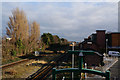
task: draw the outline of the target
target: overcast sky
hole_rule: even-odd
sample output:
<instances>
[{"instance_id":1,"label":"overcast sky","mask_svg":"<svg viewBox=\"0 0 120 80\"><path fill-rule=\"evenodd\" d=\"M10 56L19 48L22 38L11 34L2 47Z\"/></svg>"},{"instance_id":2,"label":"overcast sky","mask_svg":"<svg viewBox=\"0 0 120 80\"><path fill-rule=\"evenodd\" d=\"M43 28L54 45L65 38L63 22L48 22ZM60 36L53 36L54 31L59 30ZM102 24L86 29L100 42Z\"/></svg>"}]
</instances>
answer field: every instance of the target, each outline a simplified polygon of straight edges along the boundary
<instances>
[{"instance_id":1,"label":"overcast sky","mask_svg":"<svg viewBox=\"0 0 120 80\"><path fill-rule=\"evenodd\" d=\"M24 11L27 16L27 20L28 18L29 22L36 21L40 24L40 29L41 35L44 33L51 33L67 39L70 41L80 41L87 37L97 30L102 29L102 30L104 29L108 31L118 31L118 3L106 2L5 2L3 3L2 4L2 25L3 35L5 35L7 24L7 23L9 20L9 16L13 15L12 14L11 11L15 9L17 7L20 9L24 10Z\"/></svg>"}]
</instances>

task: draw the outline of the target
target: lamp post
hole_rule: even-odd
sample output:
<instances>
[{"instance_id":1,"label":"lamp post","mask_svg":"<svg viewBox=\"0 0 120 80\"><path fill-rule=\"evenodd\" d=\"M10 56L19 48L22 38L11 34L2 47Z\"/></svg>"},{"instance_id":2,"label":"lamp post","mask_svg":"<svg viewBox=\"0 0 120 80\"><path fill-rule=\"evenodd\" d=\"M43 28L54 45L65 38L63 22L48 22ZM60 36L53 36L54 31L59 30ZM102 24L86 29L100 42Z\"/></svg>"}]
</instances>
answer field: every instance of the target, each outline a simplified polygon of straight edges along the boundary
<instances>
[{"instance_id":1,"label":"lamp post","mask_svg":"<svg viewBox=\"0 0 120 80\"><path fill-rule=\"evenodd\" d=\"M72 68L74 68L74 54L72 54ZM72 44L72 51L74 51L74 41ZM72 71L72 80L74 80L74 73Z\"/></svg>"},{"instance_id":2,"label":"lamp post","mask_svg":"<svg viewBox=\"0 0 120 80\"><path fill-rule=\"evenodd\" d=\"M106 56L107 54L107 45L108 39L106 39Z\"/></svg>"}]
</instances>

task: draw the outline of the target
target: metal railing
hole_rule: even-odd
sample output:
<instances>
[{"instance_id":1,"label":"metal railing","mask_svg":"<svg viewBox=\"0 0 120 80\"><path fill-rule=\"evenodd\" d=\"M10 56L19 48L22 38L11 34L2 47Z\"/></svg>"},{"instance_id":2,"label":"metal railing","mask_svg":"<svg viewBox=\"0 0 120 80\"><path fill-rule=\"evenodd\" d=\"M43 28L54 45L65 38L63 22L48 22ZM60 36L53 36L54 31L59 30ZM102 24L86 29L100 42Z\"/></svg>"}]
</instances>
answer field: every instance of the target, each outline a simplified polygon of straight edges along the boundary
<instances>
[{"instance_id":1,"label":"metal railing","mask_svg":"<svg viewBox=\"0 0 120 80\"><path fill-rule=\"evenodd\" d=\"M79 72L80 76L80 80L81 78L81 73L89 73L99 75L105 77L105 80L110 80L110 71L103 72L101 71L89 69L86 69L82 67L83 61L83 56L82 52L84 52L85 54L85 51L81 50L83 51L69 51L68 53L76 54L76 52L80 52L79 55L79 65L78 66L80 67L76 68L68 68L56 70L58 69L54 68L53 67L52 74L52 80L56 80L56 74L67 72ZM88 54L89 52L90 51L86 51ZM91 54L91 51L90 52Z\"/></svg>"}]
</instances>

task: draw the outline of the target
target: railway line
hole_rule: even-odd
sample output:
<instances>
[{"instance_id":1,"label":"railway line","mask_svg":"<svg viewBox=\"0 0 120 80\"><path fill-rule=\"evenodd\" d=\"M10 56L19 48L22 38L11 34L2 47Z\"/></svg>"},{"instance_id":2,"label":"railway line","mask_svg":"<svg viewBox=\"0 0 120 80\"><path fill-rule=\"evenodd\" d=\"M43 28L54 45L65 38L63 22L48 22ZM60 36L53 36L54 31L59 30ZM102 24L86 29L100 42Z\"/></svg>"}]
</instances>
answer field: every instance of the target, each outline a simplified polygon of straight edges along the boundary
<instances>
[{"instance_id":1,"label":"railway line","mask_svg":"<svg viewBox=\"0 0 120 80\"><path fill-rule=\"evenodd\" d=\"M38 70L37 72L27 78L29 80L39 80L37 79L42 80L46 80L48 77L49 76L51 75L52 69L58 64L56 63L62 59L62 61L65 57L66 59L67 54L64 54L58 57L53 60L50 61L49 64L42 69Z\"/></svg>"},{"instance_id":2,"label":"railway line","mask_svg":"<svg viewBox=\"0 0 120 80\"><path fill-rule=\"evenodd\" d=\"M32 76L30 76L32 77L27 79L30 80L39 80L37 79L44 80L50 73L51 71L52 73L52 68L55 66L46 66L46 67Z\"/></svg>"},{"instance_id":3,"label":"railway line","mask_svg":"<svg viewBox=\"0 0 120 80\"><path fill-rule=\"evenodd\" d=\"M27 78L27 80L36 80L41 79L39 80L44 80L48 78L48 76L50 76L53 68L56 66L57 66L57 62L63 60L64 60L64 59L67 54L63 54L59 56L54 58L55 59L50 60L47 65L43 66L43 68L38 70L37 72ZM0 66L0 69L6 69L15 65L19 65L18 64L26 62L32 59L34 58L32 58L30 59L25 59L11 63L4 65Z\"/></svg>"},{"instance_id":4,"label":"railway line","mask_svg":"<svg viewBox=\"0 0 120 80\"><path fill-rule=\"evenodd\" d=\"M23 59L19 61L14 62L0 66L0 69L6 69L15 65L17 65L21 63L27 62L33 59L36 59L40 56L34 56L32 57L28 58L30 59Z\"/></svg>"},{"instance_id":5,"label":"railway line","mask_svg":"<svg viewBox=\"0 0 120 80\"><path fill-rule=\"evenodd\" d=\"M5 69L11 67L15 65L17 65L21 63L29 61L31 59L25 59L18 61L4 65L0 66L0 69Z\"/></svg>"}]
</instances>

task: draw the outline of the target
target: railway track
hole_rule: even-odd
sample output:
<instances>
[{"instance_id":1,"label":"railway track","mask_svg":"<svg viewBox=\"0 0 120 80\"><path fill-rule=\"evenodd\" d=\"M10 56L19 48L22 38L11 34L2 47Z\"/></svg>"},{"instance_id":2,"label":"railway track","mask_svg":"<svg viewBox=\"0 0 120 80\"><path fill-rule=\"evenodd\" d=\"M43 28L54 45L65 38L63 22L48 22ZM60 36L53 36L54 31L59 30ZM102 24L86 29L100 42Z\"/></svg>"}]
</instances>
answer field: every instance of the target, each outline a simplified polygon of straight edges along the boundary
<instances>
[{"instance_id":1,"label":"railway track","mask_svg":"<svg viewBox=\"0 0 120 80\"><path fill-rule=\"evenodd\" d=\"M53 60L49 61L51 62L41 70L39 70L35 73L26 79L31 80L43 80L47 79L47 77L51 75L52 69L58 64L56 62L64 58L67 54L64 54L58 57Z\"/></svg>"},{"instance_id":2,"label":"railway track","mask_svg":"<svg viewBox=\"0 0 120 80\"><path fill-rule=\"evenodd\" d=\"M43 80L51 73L49 72L53 72L52 71L53 66L46 66L42 71L38 72L30 78L27 79L30 80L39 80L37 79L42 80Z\"/></svg>"},{"instance_id":3,"label":"railway track","mask_svg":"<svg viewBox=\"0 0 120 80\"><path fill-rule=\"evenodd\" d=\"M55 58L48 63L48 65L41 69L36 72L35 74L31 75L31 77L26 78L29 80L39 80L37 79L41 80L44 80L49 76L51 75L52 69L56 66L57 62L58 61L62 59L64 59L62 58L66 56L66 54L62 54L61 56ZM24 59L22 60L11 63L1 66L0 65L0 69L5 69L11 67L15 65L17 65L21 63L26 62L32 59Z\"/></svg>"},{"instance_id":4,"label":"railway track","mask_svg":"<svg viewBox=\"0 0 120 80\"><path fill-rule=\"evenodd\" d=\"M32 56L34 57L30 57L29 59L22 59L22 60L11 63L0 66L0 69L5 69L11 67L15 65L29 61L33 59L36 59L36 56Z\"/></svg>"},{"instance_id":5,"label":"railway track","mask_svg":"<svg viewBox=\"0 0 120 80\"><path fill-rule=\"evenodd\" d=\"M18 61L4 65L0 66L0 69L5 69L13 66L21 63L29 61L31 59L25 59Z\"/></svg>"}]
</instances>

